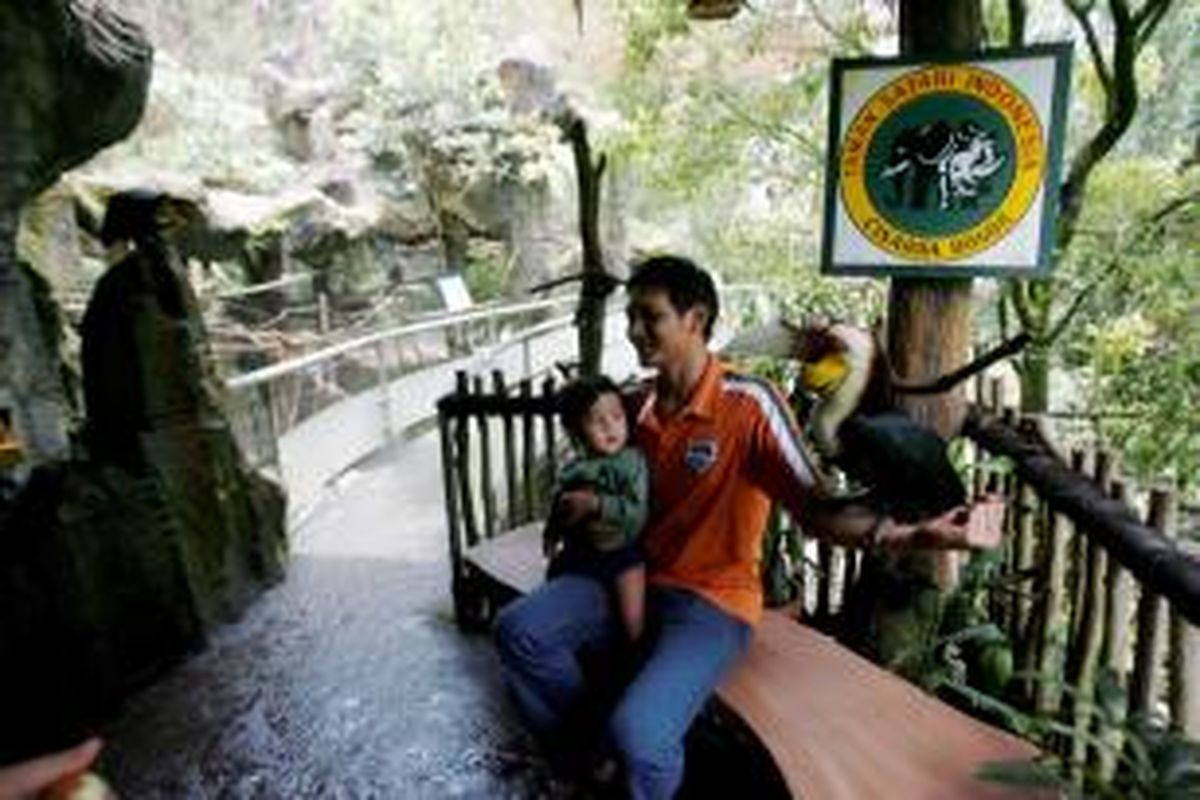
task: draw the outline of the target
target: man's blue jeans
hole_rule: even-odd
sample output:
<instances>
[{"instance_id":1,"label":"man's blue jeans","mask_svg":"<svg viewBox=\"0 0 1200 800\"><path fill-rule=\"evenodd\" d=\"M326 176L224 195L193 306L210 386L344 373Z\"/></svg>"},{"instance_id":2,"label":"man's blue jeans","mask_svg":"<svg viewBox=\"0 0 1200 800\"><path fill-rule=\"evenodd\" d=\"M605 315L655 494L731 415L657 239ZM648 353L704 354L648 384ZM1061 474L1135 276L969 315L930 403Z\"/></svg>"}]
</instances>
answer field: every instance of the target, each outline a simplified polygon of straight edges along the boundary
<instances>
[{"instance_id":1,"label":"man's blue jeans","mask_svg":"<svg viewBox=\"0 0 1200 800\"><path fill-rule=\"evenodd\" d=\"M651 587L647 595L648 655L633 680L625 687L608 719L606 734L624 762L633 799L664 800L673 796L682 782L684 761L683 740L689 726L717 684L745 650L752 629L695 594L682 590ZM497 618L495 635L504 677L526 722L543 742L579 745L581 732L569 729L579 721L589 693L578 656L581 649L612 649L622 635L608 591L600 582L585 576L566 574L547 582L531 594L507 606Z\"/></svg>"}]
</instances>

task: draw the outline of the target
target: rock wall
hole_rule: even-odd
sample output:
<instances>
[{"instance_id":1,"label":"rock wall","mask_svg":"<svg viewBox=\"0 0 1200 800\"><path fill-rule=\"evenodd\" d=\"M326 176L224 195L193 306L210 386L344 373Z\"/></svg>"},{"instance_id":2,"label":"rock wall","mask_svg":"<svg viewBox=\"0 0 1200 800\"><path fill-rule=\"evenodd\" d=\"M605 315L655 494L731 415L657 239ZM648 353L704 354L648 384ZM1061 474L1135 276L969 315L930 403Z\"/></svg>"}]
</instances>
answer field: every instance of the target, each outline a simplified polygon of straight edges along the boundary
<instances>
[{"instance_id":1,"label":"rock wall","mask_svg":"<svg viewBox=\"0 0 1200 800\"><path fill-rule=\"evenodd\" d=\"M15 241L21 207L68 169L130 133L142 113L151 69L151 48L139 29L90 0L0 2L0 157L0 416L12 430L24 458L15 467L0 465L0 710L0 763L70 743L103 724L124 695L204 643L206 630L238 615L261 590L281 577L285 555L284 500L280 488L247 470L223 419L216 412L153 426L140 433L138 468L93 456L72 437L78 425L77 391L59 356L62 322L48 283L16 258ZM165 380L178 380L179 370L167 370Z\"/></svg>"}]
</instances>

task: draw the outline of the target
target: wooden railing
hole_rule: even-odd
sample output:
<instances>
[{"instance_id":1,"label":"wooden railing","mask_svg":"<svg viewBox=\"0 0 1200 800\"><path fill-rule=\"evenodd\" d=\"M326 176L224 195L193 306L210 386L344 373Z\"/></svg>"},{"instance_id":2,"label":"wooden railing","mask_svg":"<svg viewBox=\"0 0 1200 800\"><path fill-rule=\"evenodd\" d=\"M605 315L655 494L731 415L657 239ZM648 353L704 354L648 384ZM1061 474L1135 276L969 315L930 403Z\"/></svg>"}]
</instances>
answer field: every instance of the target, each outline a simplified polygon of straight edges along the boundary
<instances>
[{"instance_id":1,"label":"wooden railing","mask_svg":"<svg viewBox=\"0 0 1200 800\"><path fill-rule=\"evenodd\" d=\"M463 556L467 548L545 515L551 479L556 472L562 435L554 411L555 378L548 375L537 389L529 378L509 387L501 371L493 371L489 386L483 377L457 372L455 392L438 401L438 418L452 576L452 588L456 618L463 628L474 627L490 618L487 594L477 590L477 580Z\"/></svg>"},{"instance_id":2,"label":"wooden railing","mask_svg":"<svg viewBox=\"0 0 1200 800\"><path fill-rule=\"evenodd\" d=\"M1113 456L1103 449L1075 450L1065 459L1056 450L1044 419L993 406L972 409L963 431L985 454L1003 457L1011 467L1001 475L977 465L974 485L1003 493L1009 508L1001 581L1017 589L991 603L1012 644L1019 679L1011 687L1005 700L1041 718L1060 718L1074 733L1046 742L1066 756L1077 776L1090 763L1106 780L1114 774L1122 744L1121 720L1156 718L1188 738L1200 740L1200 558L1200 542L1176 539L1177 497L1165 488L1140 489L1119 476ZM1114 691L1105 691L1106 715L1099 715L1101 673Z\"/></svg>"}]
</instances>

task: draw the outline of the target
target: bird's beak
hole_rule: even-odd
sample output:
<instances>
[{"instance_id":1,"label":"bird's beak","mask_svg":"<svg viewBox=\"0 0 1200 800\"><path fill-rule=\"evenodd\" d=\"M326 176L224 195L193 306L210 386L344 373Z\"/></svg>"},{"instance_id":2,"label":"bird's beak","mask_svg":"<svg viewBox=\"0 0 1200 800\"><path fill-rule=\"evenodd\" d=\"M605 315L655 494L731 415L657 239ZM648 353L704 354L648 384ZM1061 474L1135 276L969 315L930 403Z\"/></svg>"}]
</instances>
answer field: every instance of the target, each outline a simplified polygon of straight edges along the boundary
<instances>
[{"instance_id":1,"label":"bird's beak","mask_svg":"<svg viewBox=\"0 0 1200 800\"><path fill-rule=\"evenodd\" d=\"M830 354L814 362L806 362L801 366L800 380L806 390L819 395L827 394L844 379L848 370L845 359L840 354Z\"/></svg>"}]
</instances>

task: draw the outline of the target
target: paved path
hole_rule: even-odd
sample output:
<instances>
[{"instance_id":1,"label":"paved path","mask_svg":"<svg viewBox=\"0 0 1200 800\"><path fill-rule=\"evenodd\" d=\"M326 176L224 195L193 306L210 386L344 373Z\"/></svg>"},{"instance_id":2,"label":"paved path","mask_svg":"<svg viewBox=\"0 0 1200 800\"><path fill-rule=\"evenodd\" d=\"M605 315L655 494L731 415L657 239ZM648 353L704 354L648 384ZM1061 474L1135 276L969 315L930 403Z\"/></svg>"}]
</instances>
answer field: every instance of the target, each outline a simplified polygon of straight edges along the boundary
<instances>
[{"instance_id":1,"label":"paved path","mask_svg":"<svg viewBox=\"0 0 1200 800\"><path fill-rule=\"evenodd\" d=\"M111 731L102 769L125 800L228 798L534 798L560 794L513 720L495 676L494 656L486 637L462 637L451 623L444 517L436 436L425 436L380 455L346 475L295 535L287 581L264 596L240 622L221 631L207 650L134 699Z\"/></svg>"}]
</instances>

